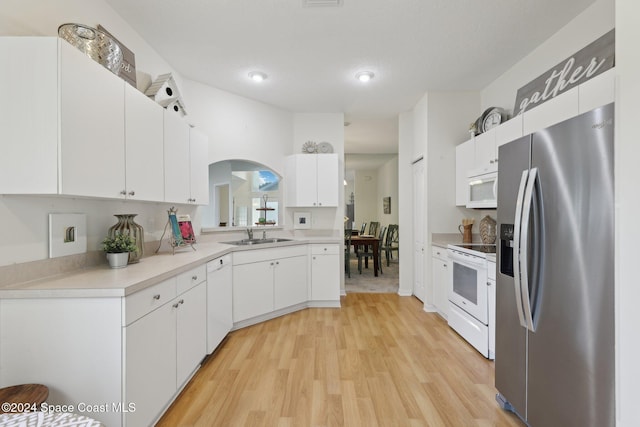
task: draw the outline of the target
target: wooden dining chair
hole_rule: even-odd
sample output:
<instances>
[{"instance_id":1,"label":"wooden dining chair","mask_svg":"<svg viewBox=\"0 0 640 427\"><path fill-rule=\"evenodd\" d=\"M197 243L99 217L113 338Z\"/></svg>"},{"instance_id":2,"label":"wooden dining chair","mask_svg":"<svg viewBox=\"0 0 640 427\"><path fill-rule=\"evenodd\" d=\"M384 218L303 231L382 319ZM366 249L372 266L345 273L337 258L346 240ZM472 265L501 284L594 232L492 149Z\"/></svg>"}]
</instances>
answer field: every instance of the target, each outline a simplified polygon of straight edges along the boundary
<instances>
[{"instance_id":1,"label":"wooden dining chair","mask_svg":"<svg viewBox=\"0 0 640 427\"><path fill-rule=\"evenodd\" d=\"M375 221L371 221L369 226L369 230L368 234L372 236L377 236L380 225L380 223Z\"/></svg>"},{"instance_id":2,"label":"wooden dining chair","mask_svg":"<svg viewBox=\"0 0 640 427\"><path fill-rule=\"evenodd\" d=\"M365 233L367 224L366 222L363 222L361 227L360 232L359 234L362 235Z\"/></svg>"},{"instance_id":3,"label":"wooden dining chair","mask_svg":"<svg viewBox=\"0 0 640 427\"><path fill-rule=\"evenodd\" d=\"M349 279L351 277L350 274L351 249L351 242L352 230L350 229L345 229L345 246L344 250L345 266L345 271Z\"/></svg>"},{"instance_id":4,"label":"wooden dining chair","mask_svg":"<svg viewBox=\"0 0 640 427\"><path fill-rule=\"evenodd\" d=\"M381 252L384 251L387 265L388 267L392 258L393 260L393 251L397 252L399 258L399 235L398 231L399 229L397 224L391 224L388 228L386 237L381 246Z\"/></svg>"}]
</instances>

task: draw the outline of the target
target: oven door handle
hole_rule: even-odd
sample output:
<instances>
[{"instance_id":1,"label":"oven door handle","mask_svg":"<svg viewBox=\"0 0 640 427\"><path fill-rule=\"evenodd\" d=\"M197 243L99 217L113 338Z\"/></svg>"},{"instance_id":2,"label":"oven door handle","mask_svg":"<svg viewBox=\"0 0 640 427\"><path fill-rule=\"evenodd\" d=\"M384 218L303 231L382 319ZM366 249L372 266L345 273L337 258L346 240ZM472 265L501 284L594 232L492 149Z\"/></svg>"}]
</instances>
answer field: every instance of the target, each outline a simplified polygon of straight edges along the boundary
<instances>
[{"instance_id":1,"label":"oven door handle","mask_svg":"<svg viewBox=\"0 0 640 427\"><path fill-rule=\"evenodd\" d=\"M522 303L524 310L524 314L526 326L530 331L535 332L532 316L530 295L529 288L529 278L528 265L529 255L528 251L529 245L529 221L534 192L535 185L537 178L537 168L532 168L530 171L524 198L524 203L522 217L521 244L522 248L522 265L520 269L522 277L521 280L521 289Z\"/></svg>"},{"instance_id":2,"label":"oven door handle","mask_svg":"<svg viewBox=\"0 0 640 427\"><path fill-rule=\"evenodd\" d=\"M527 327L524 315L522 302L520 272L520 258L521 224L525 191L529 172L528 170L524 170L522 173L516 202L514 224L513 266L514 278L514 285L516 304L520 325L525 328Z\"/></svg>"}]
</instances>

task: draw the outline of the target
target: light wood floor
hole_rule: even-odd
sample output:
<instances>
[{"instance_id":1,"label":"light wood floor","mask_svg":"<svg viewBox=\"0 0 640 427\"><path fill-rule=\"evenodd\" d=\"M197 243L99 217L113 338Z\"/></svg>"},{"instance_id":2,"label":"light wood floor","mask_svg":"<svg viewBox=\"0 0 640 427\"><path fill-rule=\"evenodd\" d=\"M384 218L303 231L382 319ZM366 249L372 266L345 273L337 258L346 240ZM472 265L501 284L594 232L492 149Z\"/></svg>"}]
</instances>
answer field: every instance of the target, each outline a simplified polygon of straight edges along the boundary
<instances>
[{"instance_id":1,"label":"light wood floor","mask_svg":"<svg viewBox=\"0 0 640 427\"><path fill-rule=\"evenodd\" d=\"M422 312L422 302L412 297L400 297L395 294L348 294L342 301L342 309L308 309L231 333L221 347L211 356L159 422L159 426L406 426L524 426L515 416L500 409L495 401L494 374L493 363L485 359L450 329L444 320L436 314Z\"/></svg>"}]
</instances>

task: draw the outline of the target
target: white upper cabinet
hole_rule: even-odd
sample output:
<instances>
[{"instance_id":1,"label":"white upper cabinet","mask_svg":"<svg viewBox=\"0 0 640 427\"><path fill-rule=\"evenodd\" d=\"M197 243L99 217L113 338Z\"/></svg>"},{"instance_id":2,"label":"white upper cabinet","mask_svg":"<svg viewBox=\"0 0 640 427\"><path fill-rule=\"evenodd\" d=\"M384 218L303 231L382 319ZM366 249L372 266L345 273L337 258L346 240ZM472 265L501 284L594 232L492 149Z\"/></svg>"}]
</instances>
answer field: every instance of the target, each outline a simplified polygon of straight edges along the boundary
<instances>
[{"instance_id":1,"label":"white upper cabinet","mask_svg":"<svg viewBox=\"0 0 640 427\"><path fill-rule=\"evenodd\" d=\"M0 194L59 194L75 196L152 201L165 201L165 185L169 185L166 202L208 204L207 138L197 134L175 113L166 126L162 107L68 43L56 37L0 37L0 61L7 66L0 67L0 76L6 83L5 92L11 101L0 106L0 127L2 131L0 165Z\"/></svg>"},{"instance_id":2,"label":"white upper cabinet","mask_svg":"<svg viewBox=\"0 0 640 427\"><path fill-rule=\"evenodd\" d=\"M484 133L478 135L474 138L475 144L475 159L473 168L478 175L484 173L493 172L497 169L496 143L495 138L496 132L496 128L493 128Z\"/></svg>"},{"instance_id":3,"label":"white upper cabinet","mask_svg":"<svg viewBox=\"0 0 640 427\"><path fill-rule=\"evenodd\" d=\"M57 160L58 120L57 114L58 106L57 90L58 76L57 66L58 38L24 37L1 37L0 42L0 80L4 82L3 89L7 102L0 103L0 127L1 131L0 148L0 194L56 194L58 190L58 164Z\"/></svg>"},{"instance_id":4,"label":"white upper cabinet","mask_svg":"<svg viewBox=\"0 0 640 427\"><path fill-rule=\"evenodd\" d=\"M334 153L329 154L298 154L287 157L286 166L286 188L287 194L286 205L293 207L338 207L339 177L338 155Z\"/></svg>"},{"instance_id":5,"label":"white upper cabinet","mask_svg":"<svg viewBox=\"0 0 640 427\"><path fill-rule=\"evenodd\" d=\"M158 104L152 101L142 93L129 85L125 83L125 125L126 179L126 198L134 200L157 201L164 201L164 169L163 146L163 108Z\"/></svg>"},{"instance_id":6,"label":"white upper cabinet","mask_svg":"<svg viewBox=\"0 0 640 427\"><path fill-rule=\"evenodd\" d=\"M185 204L190 202L190 169L189 165L190 161L189 144L189 125L178 115L168 110L164 110L164 158L165 170L164 179L165 191L164 200L168 202L181 203Z\"/></svg>"},{"instance_id":7,"label":"white upper cabinet","mask_svg":"<svg viewBox=\"0 0 640 427\"><path fill-rule=\"evenodd\" d=\"M614 102L615 94L615 68L612 68L585 82L579 86L579 112L580 114L601 106Z\"/></svg>"},{"instance_id":8,"label":"white upper cabinet","mask_svg":"<svg viewBox=\"0 0 640 427\"><path fill-rule=\"evenodd\" d=\"M124 100L124 81L116 77L108 70L66 42L60 41L60 157L61 194L115 198L124 195L125 187Z\"/></svg>"},{"instance_id":9,"label":"white upper cabinet","mask_svg":"<svg viewBox=\"0 0 640 427\"><path fill-rule=\"evenodd\" d=\"M174 203L191 204L208 204L208 141L205 135L190 128L188 124L177 114L169 110L164 110L164 129L165 201Z\"/></svg>"},{"instance_id":10,"label":"white upper cabinet","mask_svg":"<svg viewBox=\"0 0 640 427\"><path fill-rule=\"evenodd\" d=\"M525 135L544 129L557 123L561 122L577 115L579 111L579 87L567 91L524 113L523 122L523 135Z\"/></svg>"}]
</instances>

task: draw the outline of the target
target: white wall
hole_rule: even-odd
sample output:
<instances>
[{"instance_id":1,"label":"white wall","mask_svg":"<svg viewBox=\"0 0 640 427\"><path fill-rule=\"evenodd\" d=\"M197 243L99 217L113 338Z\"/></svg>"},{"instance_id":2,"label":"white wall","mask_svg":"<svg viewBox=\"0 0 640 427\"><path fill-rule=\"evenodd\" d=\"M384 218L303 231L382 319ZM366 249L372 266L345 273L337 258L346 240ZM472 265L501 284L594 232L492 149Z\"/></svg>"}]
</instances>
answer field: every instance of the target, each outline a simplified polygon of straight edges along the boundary
<instances>
[{"instance_id":1,"label":"white wall","mask_svg":"<svg viewBox=\"0 0 640 427\"><path fill-rule=\"evenodd\" d=\"M617 427L631 427L640 425L640 413L638 409L638 385L640 381L640 341L638 337L638 310L637 301L640 301L640 292L637 255L637 244L640 239L640 229L637 225L637 215L640 210L640 200L637 183L640 146L638 139L638 119L640 115L640 56L638 52L638 43L640 39L640 27L637 22L640 10L637 0L617 0L615 4L616 10L616 123L615 162L616 242L615 250L616 258L616 379Z\"/></svg>"},{"instance_id":2,"label":"white wall","mask_svg":"<svg viewBox=\"0 0 640 427\"><path fill-rule=\"evenodd\" d=\"M481 107L477 115L491 106L499 106L512 113L518 89L606 33L614 27L614 0L596 0L594 4L587 9L497 79L481 91ZM638 15L638 9L634 14Z\"/></svg>"},{"instance_id":3,"label":"white wall","mask_svg":"<svg viewBox=\"0 0 640 427\"><path fill-rule=\"evenodd\" d=\"M355 171L355 212L356 228L360 228L363 222L367 223L366 233L368 232L370 222L375 221L380 222L380 216L378 213L378 205L377 201L378 195L378 172L374 169L369 170L359 170Z\"/></svg>"},{"instance_id":4,"label":"white wall","mask_svg":"<svg viewBox=\"0 0 640 427\"><path fill-rule=\"evenodd\" d=\"M284 157L298 151L293 149L291 143L293 136L293 113L256 101L238 96L191 80L185 80L181 90L189 100L187 108L189 122L209 136L209 164L223 160L242 159L264 164L282 176L284 175Z\"/></svg>"},{"instance_id":5,"label":"white wall","mask_svg":"<svg viewBox=\"0 0 640 427\"><path fill-rule=\"evenodd\" d=\"M398 202L398 207L399 241L403 243L402 260L399 266L399 295L412 295L413 281L413 183L412 162L414 158L413 148L414 144L413 119L413 111L404 112L399 115L398 176L399 187Z\"/></svg>"},{"instance_id":6,"label":"white wall","mask_svg":"<svg viewBox=\"0 0 640 427\"><path fill-rule=\"evenodd\" d=\"M428 198L424 208L428 211L428 237L433 233L450 233L457 232L457 228L463 218L472 217L476 213L466 209L455 208L455 146L463 142L469 138L468 127L477 115L479 104L479 92L429 92L428 109L428 155L426 172L428 185L427 190Z\"/></svg>"},{"instance_id":7,"label":"white wall","mask_svg":"<svg viewBox=\"0 0 640 427\"><path fill-rule=\"evenodd\" d=\"M390 224L398 224L398 157L392 158L377 169L378 182L376 194L377 198L377 217L381 225L387 226ZM391 210L391 214L385 214L383 210L383 197L391 197Z\"/></svg>"}]
</instances>

